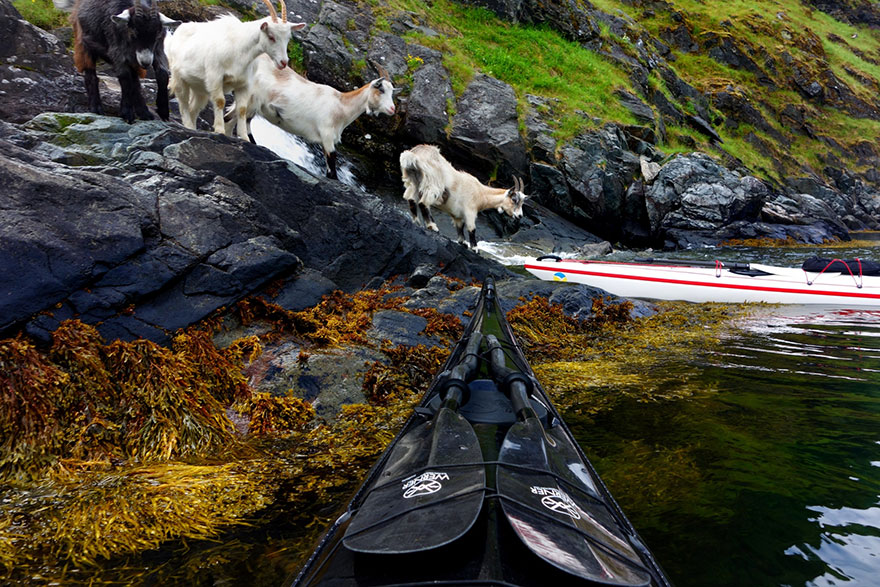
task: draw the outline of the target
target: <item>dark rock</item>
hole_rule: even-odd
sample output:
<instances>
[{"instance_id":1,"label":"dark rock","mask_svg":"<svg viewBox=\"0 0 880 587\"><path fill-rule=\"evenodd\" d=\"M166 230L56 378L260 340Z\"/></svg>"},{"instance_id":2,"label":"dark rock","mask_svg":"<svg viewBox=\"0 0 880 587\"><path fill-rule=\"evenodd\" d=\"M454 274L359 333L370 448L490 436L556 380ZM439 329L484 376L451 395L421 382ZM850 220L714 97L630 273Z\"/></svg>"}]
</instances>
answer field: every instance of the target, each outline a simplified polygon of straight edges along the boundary
<instances>
[{"instance_id":1,"label":"dark rock","mask_svg":"<svg viewBox=\"0 0 880 587\"><path fill-rule=\"evenodd\" d=\"M245 142L150 122L126 125L111 117L44 114L25 128L0 127L0 175L4 186L0 235L0 267L10 275L29 275L24 283L7 282L0 294L4 330L26 321L29 317L68 299L85 320L103 322L105 331L119 336L148 334L161 338L260 288L266 282L304 267L320 270L325 280L305 289L356 288L372 280L408 273L425 262L443 264L444 273L467 278L507 274L505 269L432 233L423 231L375 197L305 173L262 148ZM49 161L76 161L74 154L85 152L95 165L79 168ZM62 141L50 129L65 128Z\"/></svg>"},{"instance_id":2,"label":"dark rock","mask_svg":"<svg viewBox=\"0 0 880 587\"><path fill-rule=\"evenodd\" d=\"M619 89L614 92L622 105L633 114L638 121L644 123L648 123L653 127L655 121L655 117L653 109L642 101L639 97L625 90Z\"/></svg>"},{"instance_id":3,"label":"dark rock","mask_svg":"<svg viewBox=\"0 0 880 587\"><path fill-rule=\"evenodd\" d=\"M415 269L406 280L406 285L413 288L418 289L425 287L431 278L438 273L438 267L433 264L423 264L415 268Z\"/></svg>"},{"instance_id":4,"label":"dark rock","mask_svg":"<svg viewBox=\"0 0 880 587\"><path fill-rule=\"evenodd\" d=\"M553 136L553 130L548 123L554 116L553 110L556 103L551 100L528 94L526 98L530 106L525 118L526 136L526 141L531 159L535 161L550 164L555 163L556 140Z\"/></svg>"},{"instance_id":5,"label":"dark rock","mask_svg":"<svg viewBox=\"0 0 880 587\"><path fill-rule=\"evenodd\" d=\"M575 0L558 0L554 2L544 2L540 0L522 0L516 15L519 21L540 25L545 24L554 29L570 40L582 43L588 42L599 37L600 30L595 18L589 13L584 4Z\"/></svg>"},{"instance_id":6,"label":"dark rock","mask_svg":"<svg viewBox=\"0 0 880 587\"><path fill-rule=\"evenodd\" d=\"M647 188L645 196L648 217L652 231L656 234L673 229L701 231L715 231L737 220L755 220L770 191L761 181L751 176L742 177L727 170L706 155L695 153L676 157L664 165L654 183Z\"/></svg>"},{"instance_id":7,"label":"dark rock","mask_svg":"<svg viewBox=\"0 0 880 587\"><path fill-rule=\"evenodd\" d=\"M153 197L131 187L127 182L105 175L60 168L45 160L38 160L9 143L0 141L0 202L0 274L7 276L0 294L0 331L42 309L51 307L71 293L91 283L145 247L142 228L154 218ZM27 276L27 279L7 279L13 276Z\"/></svg>"},{"instance_id":8,"label":"dark rock","mask_svg":"<svg viewBox=\"0 0 880 587\"><path fill-rule=\"evenodd\" d=\"M571 219L575 214L574 204L569 192L565 177L561 171L554 166L534 162L530 167L530 191L534 202L538 203Z\"/></svg>"},{"instance_id":9,"label":"dark rock","mask_svg":"<svg viewBox=\"0 0 880 587\"><path fill-rule=\"evenodd\" d=\"M690 31L684 24L679 24L673 27L663 27L659 32L660 38L673 47L675 47L683 53L689 53L696 52L699 48Z\"/></svg>"},{"instance_id":10,"label":"dark rock","mask_svg":"<svg viewBox=\"0 0 880 587\"><path fill-rule=\"evenodd\" d=\"M729 35L707 32L700 36L703 48L715 60L731 67L753 73L759 83L775 90L776 85L771 79L740 46L741 42Z\"/></svg>"},{"instance_id":11,"label":"dark rock","mask_svg":"<svg viewBox=\"0 0 880 587\"><path fill-rule=\"evenodd\" d=\"M406 117L404 128L406 132L416 143L443 143L446 139L446 129L449 124L448 105L453 102L454 98L448 74L439 62L426 63L415 71L413 75L413 88L407 104Z\"/></svg>"},{"instance_id":12,"label":"dark rock","mask_svg":"<svg viewBox=\"0 0 880 587\"><path fill-rule=\"evenodd\" d=\"M341 91L349 91L364 82L363 78L355 79L353 75L355 60L364 57L353 54L352 46L359 51L365 51L368 39L365 31L370 28L356 25L360 21L372 22L372 15L368 8L363 7L359 10L354 6L345 5L329 0L324 0L315 24L311 26L303 44L303 60L309 80L329 85Z\"/></svg>"},{"instance_id":13,"label":"dark rock","mask_svg":"<svg viewBox=\"0 0 880 587\"><path fill-rule=\"evenodd\" d=\"M638 216L637 211L629 209L626 197L627 188L640 173L638 156L629 150L626 135L616 125L607 125L598 131L576 137L560 149L560 165L566 177L573 204L573 215L570 219L608 240L618 240L621 234L620 227L624 218Z\"/></svg>"},{"instance_id":14,"label":"dark rock","mask_svg":"<svg viewBox=\"0 0 880 587\"><path fill-rule=\"evenodd\" d=\"M367 332L368 337L376 343L381 344L385 341L389 341L394 345L416 346L420 344L428 346L435 346L440 344L440 340L422 334L427 325L427 319L411 313L391 310L377 311L373 316L372 328Z\"/></svg>"},{"instance_id":15,"label":"dark rock","mask_svg":"<svg viewBox=\"0 0 880 587\"><path fill-rule=\"evenodd\" d=\"M313 306L320 302L321 298L339 288L336 284L314 269L306 268L294 277L287 279L285 283L270 301L292 311L300 311Z\"/></svg>"},{"instance_id":16,"label":"dark rock","mask_svg":"<svg viewBox=\"0 0 880 587\"><path fill-rule=\"evenodd\" d=\"M457 102L449 141L456 152L456 158L467 161L476 158L483 162L483 167L487 169L499 168L499 178L508 178L514 175L524 176L527 170L527 161L524 143L519 133L516 96L512 88L503 82L485 75L476 75Z\"/></svg>"},{"instance_id":17,"label":"dark rock","mask_svg":"<svg viewBox=\"0 0 880 587\"><path fill-rule=\"evenodd\" d=\"M786 186L796 193L808 194L823 202L833 210L835 215L842 217L854 213L854 203L852 199L836 189L822 182L817 177L806 177L787 178L785 181Z\"/></svg>"},{"instance_id":18,"label":"dark rock","mask_svg":"<svg viewBox=\"0 0 880 587\"><path fill-rule=\"evenodd\" d=\"M20 123L46 111L73 111L85 108L86 100L84 87L80 77L74 74L73 61L62 42L55 36L25 21L9 1L3 0L0 4L0 120Z\"/></svg>"},{"instance_id":19,"label":"dark rock","mask_svg":"<svg viewBox=\"0 0 880 587\"><path fill-rule=\"evenodd\" d=\"M786 148L790 147L790 141L763 117L761 112L756 108L743 96L734 92L720 91L712 95L713 104L737 123L747 124L763 132L769 136L777 143Z\"/></svg>"},{"instance_id":20,"label":"dark rock","mask_svg":"<svg viewBox=\"0 0 880 587\"><path fill-rule=\"evenodd\" d=\"M719 143L723 143L722 139L710 124L700 116L692 115L687 115L685 119L688 124L714 141Z\"/></svg>"}]
</instances>

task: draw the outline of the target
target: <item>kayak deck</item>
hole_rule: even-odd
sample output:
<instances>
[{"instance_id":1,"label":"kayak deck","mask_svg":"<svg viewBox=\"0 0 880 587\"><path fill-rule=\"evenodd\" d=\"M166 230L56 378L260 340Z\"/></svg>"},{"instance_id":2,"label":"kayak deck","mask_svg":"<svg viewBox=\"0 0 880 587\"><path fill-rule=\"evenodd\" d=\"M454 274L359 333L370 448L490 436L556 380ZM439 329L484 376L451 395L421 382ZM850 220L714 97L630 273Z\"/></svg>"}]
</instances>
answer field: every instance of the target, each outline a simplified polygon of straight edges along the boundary
<instances>
[{"instance_id":1,"label":"kayak deck","mask_svg":"<svg viewBox=\"0 0 880 587\"><path fill-rule=\"evenodd\" d=\"M812 273L799 268L787 268L756 264L726 264L722 262L682 262L660 261L651 263L565 260L548 260L540 258L524 264L525 269L540 279L551 281L565 281L593 286L622 297L699 302L741 303L756 302L798 304L817 304L852 307L880 307L880 277L855 273L822 271Z\"/></svg>"},{"instance_id":2,"label":"kayak deck","mask_svg":"<svg viewBox=\"0 0 880 587\"><path fill-rule=\"evenodd\" d=\"M332 526L296 579L295 585L633 585L669 585L668 580L602 482L533 375L495 299L494 283L488 279L467 330L413 415L374 467L342 516ZM479 363L464 386L461 365L478 356ZM479 449L475 454L466 428L474 433ZM459 458L438 453L459 450L467 456Z\"/></svg>"}]
</instances>

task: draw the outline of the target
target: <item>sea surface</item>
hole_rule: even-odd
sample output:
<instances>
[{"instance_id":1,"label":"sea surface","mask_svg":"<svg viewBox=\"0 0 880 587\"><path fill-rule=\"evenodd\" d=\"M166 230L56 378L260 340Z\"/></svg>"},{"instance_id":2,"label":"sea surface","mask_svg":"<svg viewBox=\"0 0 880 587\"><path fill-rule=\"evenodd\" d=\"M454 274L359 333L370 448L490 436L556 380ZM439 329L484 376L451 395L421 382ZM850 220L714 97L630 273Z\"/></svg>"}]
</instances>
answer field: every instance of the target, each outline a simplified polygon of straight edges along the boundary
<instances>
[{"instance_id":1,"label":"sea surface","mask_svg":"<svg viewBox=\"0 0 880 587\"><path fill-rule=\"evenodd\" d=\"M754 308L725 339L719 350L688 359L686 364L666 363L663 368L686 371L703 384L705 392L689 399L664 403L622 403L611 412L587 420L570 413L566 420L614 495L676 586L769 586L880 585L880 310L852 310L806 306L762 306ZM752 262L780 266L798 266L809 255L880 260L880 240L843 248L710 248L679 252L617 251L608 260L627 260L646 257ZM318 152L257 118L253 130L258 142L321 175L323 163ZM531 251L502 242L480 241L480 252L513 266L548 251ZM273 554L276 580L283 576L279 569L293 570L308 552ZM258 559L237 570L236 582L270 561ZM340 180L358 189L350 168L341 158ZM263 536L284 543L291 530L273 529ZM261 528L255 528L245 542L260 541ZM274 584L271 573L256 583Z\"/></svg>"},{"instance_id":2,"label":"sea surface","mask_svg":"<svg viewBox=\"0 0 880 587\"><path fill-rule=\"evenodd\" d=\"M661 404L624 404L610 413L590 420L566 419L616 498L672 580L677 586L880 585L880 311L781 305L757 308L725 339L719 350L690 359L687 364L665 364L666 369L696 370L706 392L684 401ZM813 252L825 257L880 259L880 248L863 246L822 250L726 248L656 256L764 263L794 267ZM632 253L615 253L618 258L632 257Z\"/></svg>"}]
</instances>

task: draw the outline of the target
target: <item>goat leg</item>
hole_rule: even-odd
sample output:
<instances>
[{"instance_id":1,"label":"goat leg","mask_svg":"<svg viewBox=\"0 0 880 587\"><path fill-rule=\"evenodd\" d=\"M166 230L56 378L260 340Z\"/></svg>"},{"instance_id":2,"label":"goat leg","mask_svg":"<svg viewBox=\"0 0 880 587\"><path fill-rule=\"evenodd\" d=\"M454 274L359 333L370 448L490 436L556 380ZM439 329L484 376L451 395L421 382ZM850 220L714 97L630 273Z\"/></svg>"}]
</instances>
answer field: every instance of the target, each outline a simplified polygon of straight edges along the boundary
<instances>
[{"instance_id":1,"label":"goat leg","mask_svg":"<svg viewBox=\"0 0 880 587\"><path fill-rule=\"evenodd\" d=\"M167 60L161 58L154 61L154 68L157 85L157 93L156 104L157 112L160 118L165 121L169 121L169 92L168 88L169 76L169 72Z\"/></svg>"},{"instance_id":2,"label":"goat leg","mask_svg":"<svg viewBox=\"0 0 880 587\"><path fill-rule=\"evenodd\" d=\"M458 237L456 241L460 244L466 244L464 229L464 224L458 221L454 222L456 228Z\"/></svg>"},{"instance_id":3,"label":"goat leg","mask_svg":"<svg viewBox=\"0 0 880 587\"><path fill-rule=\"evenodd\" d=\"M426 228L434 231L439 233L439 229L431 214L430 207L419 201L419 208L421 212L424 222Z\"/></svg>"},{"instance_id":4,"label":"goat leg","mask_svg":"<svg viewBox=\"0 0 880 587\"><path fill-rule=\"evenodd\" d=\"M337 155L336 151L328 153L325 149L325 157L327 168L327 177L331 179L338 179L337 174Z\"/></svg>"},{"instance_id":5,"label":"goat leg","mask_svg":"<svg viewBox=\"0 0 880 587\"><path fill-rule=\"evenodd\" d=\"M469 240L470 245L469 243L470 248L475 250L477 247L477 242L475 233L475 229L473 229L468 232Z\"/></svg>"},{"instance_id":6,"label":"goat leg","mask_svg":"<svg viewBox=\"0 0 880 587\"><path fill-rule=\"evenodd\" d=\"M411 216L414 223L418 225L422 225L423 224L418 207L417 203L412 200L408 200L409 207Z\"/></svg>"},{"instance_id":7,"label":"goat leg","mask_svg":"<svg viewBox=\"0 0 880 587\"><path fill-rule=\"evenodd\" d=\"M118 76L121 88L120 117L130 124L135 121L134 101L135 99L133 94L140 88L138 83L136 87L136 78L131 68L126 66Z\"/></svg>"},{"instance_id":8,"label":"goat leg","mask_svg":"<svg viewBox=\"0 0 880 587\"><path fill-rule=\"evenodd\" d=\"M84 69L84 79L88 102L88 106L90 111L96 114L102 115L104 114L100 98L98 78L95 68Z\"/></svg>"}]
</instances>

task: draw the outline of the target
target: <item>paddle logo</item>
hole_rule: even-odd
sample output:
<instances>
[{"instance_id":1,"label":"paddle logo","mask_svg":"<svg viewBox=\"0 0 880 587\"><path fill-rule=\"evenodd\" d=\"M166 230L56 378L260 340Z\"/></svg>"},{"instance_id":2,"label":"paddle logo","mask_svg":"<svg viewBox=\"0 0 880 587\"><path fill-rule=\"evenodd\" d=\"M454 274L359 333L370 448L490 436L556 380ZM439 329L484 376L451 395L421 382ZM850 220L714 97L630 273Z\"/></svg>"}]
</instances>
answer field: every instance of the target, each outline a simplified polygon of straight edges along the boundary
<instances>
[{"instance_id":1,"label":"paddle logo","mask_svg":"<svg viewBox=\"0 0 880 587\"><path fill-rule=\"evenodd\" d=\"M419 476L403 481L403 496L405 499L432 494L438 492L442 487L441 481L449 480L449 474L441 472L426 471Z\"/></svg>"},{"instance_id":2,"label":"paddle logo","mask_svg":"<svg viewBox=\"0 0 880 587\"><path fill-rule=\"evenodd\" d=\"M531 492L536 495L541 496L541 503L548 509L554 512L562 513L574 519L580 519L581 515L578 507L569 495L559 489L548 487L543 487L531 486Z\"/></svg>"},{"instance_id":3,"label":"paddle logo","mask_svg":"<svg viewBox=\"0 0 880 587\"><path fill-rule=\"evenodd\" d=\"M567 281L567 277L565 273L561 272L557 272L553 274L553 280L556 281Z\"/></svg>"}]
</instances>

